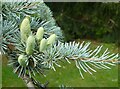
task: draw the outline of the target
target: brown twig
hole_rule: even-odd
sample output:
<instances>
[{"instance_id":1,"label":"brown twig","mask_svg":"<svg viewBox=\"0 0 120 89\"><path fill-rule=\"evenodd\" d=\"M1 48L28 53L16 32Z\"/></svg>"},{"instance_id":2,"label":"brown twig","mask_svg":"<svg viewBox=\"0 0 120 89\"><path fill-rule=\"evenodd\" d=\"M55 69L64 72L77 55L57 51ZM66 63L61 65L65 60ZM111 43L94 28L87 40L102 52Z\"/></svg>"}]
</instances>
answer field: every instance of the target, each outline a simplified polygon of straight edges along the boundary
<instances>
[{"instance_id":1,"label":"brown twig","mask_svg":"<svg viewBox=\"0 0 120 89\"><path fill-rule=\"evenodd\" d=\"M29 89L35 89L35 87L31 78L28 78L30 77L26 75L23 77L21 77L22 79L26 84L28 88Z\"/></svg>"}]
</instances>

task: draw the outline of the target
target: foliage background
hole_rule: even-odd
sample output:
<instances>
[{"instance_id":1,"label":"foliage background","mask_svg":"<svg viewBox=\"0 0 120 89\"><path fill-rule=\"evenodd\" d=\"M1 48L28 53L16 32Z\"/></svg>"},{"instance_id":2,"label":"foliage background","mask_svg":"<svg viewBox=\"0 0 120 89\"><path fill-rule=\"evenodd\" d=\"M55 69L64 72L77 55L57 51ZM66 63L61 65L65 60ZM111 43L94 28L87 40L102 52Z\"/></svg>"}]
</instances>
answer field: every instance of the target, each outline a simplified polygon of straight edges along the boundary
<instances>
[{"instance_id":1,"label":"foliage background","mask_svg":"<svg viewBox=\"0 0 120 89\"><path fill-rule=\"evenodd\" d=\"M51 9L53 12L55 18L57 22L63 31L65 36L65 40L68 41L78 39L91 39L98 40L103 42L116 43L117 45L118 41L120 43L119 39L120 27L120 3L106 3L90 2L92 3L86 2L73 2L75 3L67 2L68 3L64 2L59 3L58 2L54 3L46 3Z\"/></svg>"}]
</instances>

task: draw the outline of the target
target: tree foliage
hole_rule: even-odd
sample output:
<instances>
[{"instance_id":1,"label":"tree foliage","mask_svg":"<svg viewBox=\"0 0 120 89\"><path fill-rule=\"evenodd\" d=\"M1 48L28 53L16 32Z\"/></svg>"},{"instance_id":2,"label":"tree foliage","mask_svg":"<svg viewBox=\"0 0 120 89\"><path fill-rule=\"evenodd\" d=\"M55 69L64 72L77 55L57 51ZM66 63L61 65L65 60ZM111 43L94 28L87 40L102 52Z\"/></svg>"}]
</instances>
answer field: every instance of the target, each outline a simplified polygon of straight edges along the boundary
<instances>
[{"instance_id":1,"label":"tree foliage","mask_svg":"<svg viewBox=\"0 0 120 89\"><path fill-rule=\"evenodd\" d=\"M92 2L91 3L85 2L67 3L63 2L59 3L58 2L54 3L47 3L47 4L51 9L54 13L54 15L58 23L62 29L64 33L65 37L67 41L77 39L89 38L90 39L100 39L105 42L114 42L118 43L119 39L119 31L120 25L119 27L120 21L120 4L118 3L110 2L106 3L102 3Z\"/></svg>"}]
</instances>

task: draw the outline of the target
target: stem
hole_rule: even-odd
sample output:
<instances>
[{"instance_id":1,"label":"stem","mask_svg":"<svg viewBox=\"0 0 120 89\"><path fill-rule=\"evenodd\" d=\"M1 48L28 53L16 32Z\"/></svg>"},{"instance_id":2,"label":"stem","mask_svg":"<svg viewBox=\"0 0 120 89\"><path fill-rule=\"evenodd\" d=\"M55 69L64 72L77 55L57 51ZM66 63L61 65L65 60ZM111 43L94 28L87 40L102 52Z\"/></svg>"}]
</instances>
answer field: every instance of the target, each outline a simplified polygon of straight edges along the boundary
<instances>
[{"instance_id":1,"label":"stem","mask_svg":"<svg viewBox=\"0 0 120 89\"><path fill-rule=\"evenodd\" d=\"M30 78L26 75L23 77L21 77L26 84L28 88L29 89L35 89L35 87L31 78Z\"/></svg>"},{"instance_id":2,"label":"stem","mask_svg":"<svg viewBox=\"0 0 120 89\"><path fill-rule=\"evenodd\" d=\"M26 85L27 85L28 89L35 89L35 86L41 89L47 89L47 86L49 82L44 83L46 84L41 84L41 83L32 78L28 78L30 77L28 75L24 75L24 77L20 77L24 80L22 81L25 81Z\"/></svg>"}]
</instances>

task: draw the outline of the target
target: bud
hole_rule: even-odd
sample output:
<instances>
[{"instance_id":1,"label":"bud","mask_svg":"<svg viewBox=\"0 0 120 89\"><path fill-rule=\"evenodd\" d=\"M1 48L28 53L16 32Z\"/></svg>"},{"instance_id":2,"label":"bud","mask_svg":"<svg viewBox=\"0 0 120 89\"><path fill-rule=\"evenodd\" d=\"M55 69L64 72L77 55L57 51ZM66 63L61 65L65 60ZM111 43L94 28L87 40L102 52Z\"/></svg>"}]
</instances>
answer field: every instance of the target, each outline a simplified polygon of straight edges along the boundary
<instances>
[{"instance_id":1,"label":"bud","mask_svg":"<svg viewBox=\"0 0 120 89\"><path fill-rule=\"evenodd\" d=\"M34 60L30 58L29 60L29 64L32 68L36 67L38 62L36 61L38 60Z\"/></svg>"},{"instance_id":2,"label":"bud","mask_svg":"<svg viewBox=\"0 0 120 89\"><path fill-rule=\"evenodd\" d=\"M45 28L41 27L37 30L36 37L36 38L38 41L42 40L44 33L44 29Z\"/></svg>"},{"instance_id":3,"label":"bud","mask_svg":"<svg viewBox=\"0 0 120 89\"><path fill-rule=\"evenodd\" d=\"M47 40L43 38L40 43L39 50L41 52L45 50L47 45Z\"/></svg>"},{"instance_id":4,"label":"bud","mask_svg":"<svg viewBox=\"0 0 120 89\"><path fill-rule=\"evenodd\" d=\"M18 58L18 62L21 66L26 67L28 64L28 60L26 56L24 55L20 55Z\"/></svg>"},{"instance_id":5,"label":"bud","mask_svg":"<svg viewBox=\"0 0 120 89\"><path fill-rule=\"evenodd\" d=\"M49 45L54 43L56 39L56 35L54 34L52 34L48 39L47 45L48 44Z\"/></svg>"},{"instance_id":6,"label":"bud","mask_svg":"<svg viewBox=\"0 0 120 89\"><path fill-rule=\"evenodd\" d=\"M26 43L26 52L29 56L30 55L32 54L35 47L35 39L33 35L30 35L27 40Z\"/></svg>"},{"instance_id":7,"label":"bud","mask_svg":"<svg viewBox=\"0 0 120 89\"><path fill-rule=\"evenodd\" d=\"M28 39L28 37L31 33L30 23L29 18L31 17L27 16L23 19L23 20L20 26L21 38L22 41L26 41L24 40L26 36Z\"/></svg>"}]
</instances>

